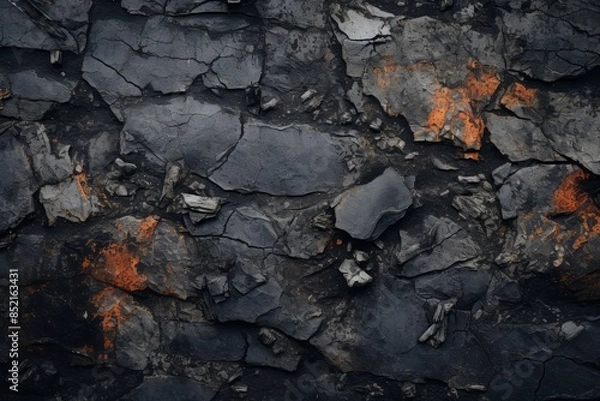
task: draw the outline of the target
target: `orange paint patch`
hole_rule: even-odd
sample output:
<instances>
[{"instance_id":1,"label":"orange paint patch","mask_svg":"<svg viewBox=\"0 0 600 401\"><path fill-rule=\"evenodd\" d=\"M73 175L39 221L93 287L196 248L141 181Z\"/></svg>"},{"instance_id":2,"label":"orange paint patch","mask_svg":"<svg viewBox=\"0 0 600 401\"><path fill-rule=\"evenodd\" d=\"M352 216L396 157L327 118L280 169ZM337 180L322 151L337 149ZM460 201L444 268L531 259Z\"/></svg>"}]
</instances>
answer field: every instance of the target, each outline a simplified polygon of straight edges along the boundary
<instances>
[{"instance_id":1,"label":"orange paint patch","mask_svg":"<svg viewBox=\"0 0 600 401\"><path fill-rule=\"evenodd\" d=\"M88 256L83 260L82 267L98 280L112 284L127 291L135 291L147 288L147 277L139 273L137 269L140 260L138 256L132 252L127 244L119 243L112 243L101 249L92 261Z\"/></svg>"},{"instance_id":2,"label":"orange paint patch","mask_svg":"<svg viewBox=\"0 0 600 401\"><path fill-rule=\"evenodd\" d=\"M508 107L521 106L528 107L532 107L536 102L536 89L530 89L526 87L522 84L517 82L510 87L504 95L501 100L502 104Z\"/></svg>"}]
</instances>

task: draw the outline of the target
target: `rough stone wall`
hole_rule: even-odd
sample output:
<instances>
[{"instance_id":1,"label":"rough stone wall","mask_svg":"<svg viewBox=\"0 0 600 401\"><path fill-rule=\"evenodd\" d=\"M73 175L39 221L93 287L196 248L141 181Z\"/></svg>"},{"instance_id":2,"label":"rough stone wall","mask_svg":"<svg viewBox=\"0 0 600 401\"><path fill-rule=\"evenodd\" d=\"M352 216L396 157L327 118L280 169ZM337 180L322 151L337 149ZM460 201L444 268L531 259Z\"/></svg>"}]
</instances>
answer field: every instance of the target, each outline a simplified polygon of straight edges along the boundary
<instances>
[{"instance_id":1,"label":"rough stone wall","mask_svg":"<svg viewBox=\"0 0 600 401\"><path fill-rule=\"evenodd\" d=\"M596 0L425 0L421 1L243 0L238 5L219 0L1 0L0 11L0 327L9 330L10 270L19 271L19 394L3 386L0 395L7 400L439 400L588 400L600 398L600 8ZM11 342L0 342L0 366L5 374L12 364Z\"/></svg>"}]
</instances>

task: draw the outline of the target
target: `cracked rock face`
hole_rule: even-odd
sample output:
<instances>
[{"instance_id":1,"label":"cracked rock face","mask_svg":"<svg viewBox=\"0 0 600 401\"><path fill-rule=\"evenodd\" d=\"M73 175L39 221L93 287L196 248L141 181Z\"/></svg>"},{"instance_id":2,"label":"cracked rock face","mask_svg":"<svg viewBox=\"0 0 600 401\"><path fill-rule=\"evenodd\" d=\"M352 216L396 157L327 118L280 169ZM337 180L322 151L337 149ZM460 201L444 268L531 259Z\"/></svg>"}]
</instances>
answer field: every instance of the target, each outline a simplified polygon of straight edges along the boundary
<instances>
[{"instance_id":1,"label":"cracked rock face","mask_svg":"<svg viewBox=\"0 0 600 401\"><path fill-rule=\"evenodd\" d=\"M3 303L0 327L19 334L17 357L11 341L0 342L0 368L7 372L17 365L18 383L10 377L0 389L0 399L120 401L398 400L535 401L600 399L600 23L600 8L596 0L428 0L424 1L224 0L12 0L0 3L0 297L8 301L18 284L18 312L11 302Z\"/></svg>"}]
</instances>

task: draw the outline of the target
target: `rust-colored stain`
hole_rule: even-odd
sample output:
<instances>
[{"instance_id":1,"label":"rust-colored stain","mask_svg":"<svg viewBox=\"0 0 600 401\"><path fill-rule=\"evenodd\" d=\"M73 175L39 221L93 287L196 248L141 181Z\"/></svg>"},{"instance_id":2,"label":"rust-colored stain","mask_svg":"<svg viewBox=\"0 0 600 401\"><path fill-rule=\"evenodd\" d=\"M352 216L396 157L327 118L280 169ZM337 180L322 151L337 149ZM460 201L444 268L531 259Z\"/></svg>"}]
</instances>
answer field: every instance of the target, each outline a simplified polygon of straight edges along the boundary
<instances>
[{"instance_id":1,"label":"rust-colored stain","mask_svg":"<svg viewBox=\"0 0 600 401\"><path fill-rule=\"evenodd\" d=\"M148 216L141 221L137 235L138 240L145 241L149 239L153 236L159 220L156 216Z\"/></svg>"},{"instance_id":2,"label":"rust-colored stain","mask_svg":"<svg viewBox=\"0 0 600 401\"><path fill-rule=\"evenodd\" d=\"M496 75L495 71L490 68L485 68L474 60L470 60L469 65L469 70L464 88L465 94L473 103L488 101L498 88L501 82Z\"/></svg>"},{"instance_id":3,"label":"rust-colored stain","mask_svg":"<svg viewBox=\"0 0 600 401\"><path fill-rule=\"evenodd\" d=\"M399 66L400 65L396 64L391 56L385 56L384 59L384 63L382 66L373 68L373 71L377 78L378 85L381 89L385 90L389 87L391 82L390 75L398 70Z\"/></svg>"},{"instance_id":4,"label":"rust-colored stain","mask_svg":"<svg viewBox=\"0 0 600 401\"><path fill-rule=\"evenodd\" d=\"M434 92L430 101L432 106L422 130L414 135L418 137L423 135L436 142L443 137L449 137L460 143L465 151L465 158L478 159L474 152L481 149L485 125L479 111L490 99L497 90L501 82L493 69L481 66L476 60L470 60L468 65L469 71L463 85L456 88L441 87ZM431 133L435 136L430 137Z\"/></svg>"},{"instance_id":5,"label":"rust-colored stain","mask_svg":"<svg viewBox=\"0 0 600 401\"><path fill-rule=\"evenodd\" d=\"M148 277L138 271L140 260L151 248L151 244L159 219L155 216L150 216L141 220L137 229L133 231L132 238L128 237L121 241L109 243L98 250L98 246L92 241L88 241L88 245L92 251L89 255L85 257L82 263L83 271L90 273L95 279L111 284L128 292L143 290L147 288ZM121 232L125 229L121 220L117 220L114 227Z\"/></svg>"},{"instance_id":6,"label":"rust-colored stain","mask_svg":"<svg viewBox=\"0 0 600 401\"><path fill-rule=\"evenodd\" d=\"M428 130L436 134L436 140L439 140L439 135L445 123L447 115L454 110L454 104L451 97L451 91L447 88L441 88L434 92L432 101L433 105L433 108L429 114L425 125Z\"/></svg>"},{"instance_id":7,"label":"rust-colored stain","mask_svg":"<svg viewBox=\"0 0 600 401\"><path fill-rule=\"evenodd\" d=\"M104 335L103 345L104 349L109 349L114 348L114 340L116 333L116 328L127 318L127 308L125 307L126 295L120 294L113 288L107 287L92 297L91 300L92 304L97 308L97 311L93 318L101 318L100 324Z\"/></svg>"},{"instance_id":8,"label":"rust-colored stain","mask_svg":"<svg viewBox=\"0 0 600 401\"><path fill-rule=\"evenodd\" d=\"M83 200L88 200L90 195L91 191L87 183L87 177L84 171L82 173L74 175L73 178L78 190L82 196Z\"/></svg>"},{"instance_id":9,"label":"rust-colored stain","mask_svg":"<svg viewBox=\"0 0 600 401\"><path fill-rule=\"evenodd\" d=\"M586 192L580 188L581 181L587 179L589 175L580 169L567 176L553 194L553 214L563 214L568 213L577 216L581 225L581 231L570 234L580 234L575 238L572 247L576 250L582 247L591 238L600 234L600 209Z\"/></svg>"},{"instance_id":10,"label":"rust-colored stain","mask_svg":"<svg viewBox=\"0 0 600 401\"><path fill-rule=\"evenodd\" d=\"M582 170L580 169L568 175L554 192L552 201L553 207L553 214L558 214L573 213L580 209L583 204L589 201L589 196L584 192L580 188L581 181L587 178L589 176Z\"/></svg>"},{"instance_id":11,"label":"rust-colored stain","mask_svg":"<svg viewBox=\"0 0 600 401\"><path fill-rule=\"evenodd\" d=\"M147 288L147 277L139 273L137 269L140 260L138 255L132 251L131 246L126 243L111 243L100 250L93 260L86 256L83 262L83 268L88 271L98 280L112 284L127 291L135 291Z\"/></svg>"},{"instance_id":12,"label":"rust-colored stain","mask_svg":"<svg viewBox=\"0 0 600 401\"><path fill-rule=\"evenodd\" d=\"M517 82L510 86L506 92L501 99L502 104L508 107L521 106L528 107L532 107L536 102L536 89L531 89L522 84Z\"/></svg>"}]
</instances>

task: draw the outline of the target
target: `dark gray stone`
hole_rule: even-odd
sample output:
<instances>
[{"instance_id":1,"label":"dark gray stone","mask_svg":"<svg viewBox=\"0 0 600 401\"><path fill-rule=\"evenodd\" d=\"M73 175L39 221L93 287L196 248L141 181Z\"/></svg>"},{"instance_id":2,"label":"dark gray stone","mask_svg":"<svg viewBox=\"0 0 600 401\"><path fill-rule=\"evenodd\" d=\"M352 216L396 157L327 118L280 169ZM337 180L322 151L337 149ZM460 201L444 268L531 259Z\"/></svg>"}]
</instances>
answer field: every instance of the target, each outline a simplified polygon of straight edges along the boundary
<instances>
[{"instance_id":1,"label":"dark gray stone","mask_svg":"<svg viewBox=\"0 0 600 401\"><path fill-rule=\"evenodd\" d=\"M553 191L556 189L559 183L556 177L564 177L569 173L574 171L573 167L568 165L537 165L518 170L507 179L497 193L501 208L502 219L510 219L530 211L535 208L550 210L554 206L551 204Z\"/></svg>"},{"instance_id":2,"label":"dark gray stone","mask_svg":"<svg viewBox=\"0 0 600 401\"><path fill-rule=\"evenodd\" d=\"M54 225L59 216L73 222L83 222L88 219L92 212L92 205L89 196L82 187L78 180L70 178L55 185L46 185L40 188L39 199L43 205L48 219L49 225Z\"/></svg>"},{"instance_id":3,"label":"dark gray stone","mask_svg":"<svg viewBox=\"0 0 600 401\"><path fill-rule=\"evenodd\" d=\"M502 116L489 113L485 113L486 126L491 134L490 139L493 144L505 155L513 162L525 161L530 159L549 162L556 161L564 161L565 159L556 153L553 148L552 143L544 134L542 130L531 121L520 119L513 116Z\"/></svg>"},{"instance_id":4,"label":"dark gray stone","mask_svg":"<svg viewBox=\"0 0 600 401\"><path fill-rule=\"evenodd\" d=\"M401 276L413 277L434 271L446 269L458 263L465 262L478 257L482 251L479 246L468 233L457 224L446 218L439 218L432 216L428 216L421 225L410 231L400 230L400 248L396 255L397 262L401 267L397 274Z\"/></svg>"},{"instance_id":5,"label":"dark gray stone","mask_svg":"<svg viewBox=\"0 0 600 401\"><path fill-rule=\"evenodd\" d=\"M225 162L210 175L209 179L225 190L235 190L245 192L263 192L274 195L284 195L293 196L339 189L352 181L345 161L358 149L352 138L333 135L318 131L309 125L294 125L283 127L272 126L257 122L251 122L244 125L244 134Z\"/></svg>"},{"instance_id":6,"label":"dark gray stone","mask_svg":"<svg viewBox=\"0 0 600 401\"><path fill-rule=\"evenodd\" d=\"M473 269L457 267L448 269L440 273L417 277L414 282L416 294L426 299L440 299L457 298L456 307L460 309L468 308L476 301L485 295L492 276L489 269L485 268Z\"/></svg>"},{"instance_id":7,"label":"dark gray stone","mask_svg":"<svg viewBox=\"0 0 600 401\"><path fill-rule=\"evenodd\" d=\"M3 103L3 107L0 111L0 115L8 117L18 118L24 120L37 120L42 118L46 112L52 108L55 104L68 102L71 98L72 92L76 85L77 81L73 79L64 78L57 74L45 74L32 70L25 70L8 75L11 97Z\"/></svg>"},{"instance_id":8,"label":"dark gray stone","mask_svg":"<svg viewBox=\"0 0 600 401\"><path fill-rule=\"evenodd\" d=\"M294 258L309 259L314 256L322 254L330 241L331 237L327 230L320 229L314 226L314 219L318 216L328 216L322 214L327 208L322 205L318 205L299 211L293 210L288 217L288 224L281 224L284 233L280 238L275 247L275 251L289 256Z\"/></svg>"},{"instance_id":9,"label":"dark gray stone","mask_svg":"<svg viewBox=\"0 0 600 401\"><path fill-rule=\"evenodd\" d=\"M115 340L116 358L119 365L132 370L144 370L148 364L149 356L159 347L159 326L154 319L152 314L148 309L136 305L131 309L129 317L117 326L117 332Z\"/></svg>"},{"instance_id":10,"label":"dark gray stone","mask_svg":"<svg viewBox=\"0 0 600 401\"><path fill-rule=\"evenodd\" d=\"M366 240L373 240L380 236L389 226L394 224L404 216L408 208L412 205L413 199L412 195L406 184L405 178L393 169L389 167L378 177L369 183L349 189L338 197L335 202L335 214L336 220L335 227L345 231L354 238Z\"/></svg>"},{"instance_id":11,"label":"dark gray stone","mask_svg":"<svg viewBox=\"0 0 600 401\"><path fill-rule=\"evenodd\" d=\"M4 131L0 127L0 171L3 171L4 177L0 182L0 233L19 224L26 216L34 211L33 195L37 188L34 179L34 175L26 154L24 146L18 141L12 130Z\"/></svg>"},{"instance_id":12,"label":"dark gray stone","mask_svg":"<svg viewBox=\"0 0 600 401\"><path fill-rule=\"evenodd\" d=\"M595 174L600 174L600 139L594 133L600 129L600 116L597 111L597 103L587 98L586 92L555 93L550 92L547 100L552 106L555 111L547 116L541 125L543 131L552 144L555 151L560 154L581 164Z\"/></svg>"},{"instance_id":13,"label":"dark gray stone","mask_svg":"<svg viewBox=\"0 0 600 401\"><path fill-rule=\"evenodd\" d=\"M147 102L128 108L125 112L125 123L121 136L121 153L128 154L145 150L146 159L162 167L168 162L184 161L187 167L197 174L204 176L208 174L237 142L241 134L241 125L238 112L212 104L199 102L191 97L177 97L161 104Z\"/></svg>"},{"instance_id":14,"label":"dark gray stone","mask_svg":"<svg viewBox=\"0 0 600 401\"><path fill-rule=\"evenodd\" d=\"M263 18L285 22L303 28L315 27L320 28L324 28L326 20L326 16L324 0L317 0L313 1L309 0L265 0L256 4L258 11Z\"/></svg>"},{"instance_id":15,"label":"dark gray stone","mask_svg":"<svg viewBox=\"0 0 600 401\"><path fill-rule=\"evenodd\" d=\"M233 276L231 280L231 283L236 290L242 294L246 294L261 285L266 283L267 279L261 272L259 268L254 261L240 257L236 262L233 272Z\"/></svg>"},{"instance_id":16,"label":"dark gray stone","mask_svg":"<svg viewBox=\"0 0 600 401\"><path fill-rule=\"evenodd\" d=\"M561 78L584 74L600 63L598 52L600 48L600 29L596 22L600 16L600 9L596 3L584 0L579 0L557 4L536 0L525 9L521 7L522 1L508 3L509 8L501 12L501 29L506 40L505 55L508 69L524 73L534 78L546 81L555 81Z\"/></svg>"},{"instance_id":17,"label":"dark gray stone","mask_svg":"<svg viewBox=\"0 0 600 401\"><path fill-rule=\"evenodd\" d=\"M0 3L0 46L28 48L46 50L67 50L79 54L84 50L86 43L86 37L88 26L88 13L92 4L92 0L57 0L50 3L40 2L35 2L35 7L26 2L15 2L19 8L8 1Z\"/></svg>"},{"instance_id":18,"label":"dark gray stone","mask_svg":"<svg viewBox=\"0 0 600 401\"><path fill-rule=\"evenodd\" d=\"M241 241L251 247L266 248L272 248L278 238L273 222L265 215L253 208L249 207L240 207L234 211L229 218L225 231L223 235L227 237Z\"/></svg>"},{"instance_id":19,"label":"dark gray stone","mask_svg":"<svg viewBox=\"0 0 600 401\"><path fill-rule=\"evenodd\" d=\"M265 37L266 51L264 76L261 83L277 90L284 96L291 91L299 92L307 88L314 88L322 92L327 92L336 80L331 67L332 57L330 38L326 33L315 30L301 30L287 29L277 26L268 30ZM309 69L312 73L306 74Z\"/></svg>"},{"instance_id":20,"label":"dark gray stone","mask_svg":"<svg viewBox=\"0 0 600 401\"><path fill-rule=\"evenodd\" d=\"M280 285L274 279L268 279L266 283L241 296L231 297L227 300L213 306L213 311L221 322L234 321L242 321L250 323L255 323L259 317L280 306L280 299L283 291Z\"/></svg>"},{"instance_id":21,"label":"dark gray stone","mask_svg":"<svg viewBox=\"0 0 600 401\"><path fill-rule=\"evenodd\" d=\"M84 60L83 76L102 96L119 118L123 117L120 110L120 99L141 96L146 87L165 94L185 92L196 78L205 74L205 84L212 87L224 87L230 89L241 89L259 81L262 70L262 59L257 51L259 44L257 33L247 28L250 24L242 17L221 18L217 16L195 16L179 19L158 16L145 19L134 19L130 21L112 20L97 21L90 33L91 47ZM166 36L171 41L163 41Z\"/></svg>"},{"instance_id":22,"label":"dark gray stone","mask_svg":"<svg viewBox=\"0 0 600 401\"><path fill-rule=\"evenodd\" d=\"M224 327L219 327L206 323L189 323L183 322L169 321L161 324L161 342L163 346L168 353L177 354L203 361L239 361L244 357L246 346L246 341L242 333L236 329Z\"/></svg>"},{"instance_id":23,"label":"dark gray stone","mask_svg":"<svg viewBox=\"0 0 600 401\"><path fill-rule=\"evenodd\" d=\"M248 350L245 358L245 362L251 365L271 367L281 369L285 371L292 372L296 370L301 359L300 348L293 342L281 334L273 330L262 328L260 334L254 333L249 333L247 337L248 341ZM264 344L261 340L261 334L266 331L273 336L273 342L269 344Z\"/></svg>"},{"instance_id":24,"label":"dark gray stone","mask_svg":"<svg viewBox=\"0 0 600 401\"><path fill-rule=\"evenodd\" d=\"M544 375L540 382L537 394L540 400L545 400L565 398L590 400L597 399L600 395L600 388L597 386L600 381L600 371L592 368L588 366L579 364L567 358L557 357L547 361L544 365Z\"/></svg>"},{"instance_id":25,"label":"dark gray stone","mask_svg":"<svg viewBox=\"0 0 600 401\"><path fill-rule=\"evenodd\" d=\"M473 336L467 332L455 332L454 322L448 326L450 334L443 346L438 348L418 344L419 337L430 325L421 301L415 296L411 283L387 277L383 277L368 287L371 291L359 298L352 301L348 310L340 317L335 317L326 321L323 329L309 341L336 366L343 371L365 371L399 380L420 380L425 377L452 382L455 387L462 388L472 385L485 385L491 377L489 363L484 351Z\"/></svg>"}]
</instances>

